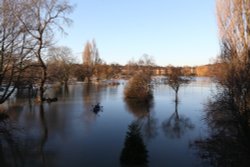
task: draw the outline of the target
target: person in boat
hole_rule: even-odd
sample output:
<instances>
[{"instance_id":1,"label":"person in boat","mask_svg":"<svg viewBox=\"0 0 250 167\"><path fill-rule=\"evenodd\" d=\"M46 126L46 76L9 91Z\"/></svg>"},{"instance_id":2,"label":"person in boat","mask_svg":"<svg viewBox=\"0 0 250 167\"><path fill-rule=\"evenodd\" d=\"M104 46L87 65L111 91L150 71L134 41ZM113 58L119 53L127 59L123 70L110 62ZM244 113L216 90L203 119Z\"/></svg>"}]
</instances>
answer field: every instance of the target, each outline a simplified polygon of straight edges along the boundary
<instances>
[{"instance_id":1,"label":"person in boat","mask_svg":"<svg viewBox=\"0 0 250 167\"><path fill-rule=\"evenodd\" d=\"M99 113L97 112L101 111L102 106L100 106L100 103L98 103L93 107L93 112L95 113Z\"/></svg>"}]
</instances>

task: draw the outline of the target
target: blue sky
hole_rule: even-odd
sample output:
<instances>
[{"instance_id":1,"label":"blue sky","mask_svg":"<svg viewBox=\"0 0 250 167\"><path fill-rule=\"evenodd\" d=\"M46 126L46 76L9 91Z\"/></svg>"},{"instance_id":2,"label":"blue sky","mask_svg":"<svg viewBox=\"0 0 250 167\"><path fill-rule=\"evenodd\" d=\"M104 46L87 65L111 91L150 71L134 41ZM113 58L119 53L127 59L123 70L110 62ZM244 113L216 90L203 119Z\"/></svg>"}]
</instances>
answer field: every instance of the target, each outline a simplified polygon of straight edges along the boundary
<instances>
[{"instance_id":1,"label":"blue sky","mask_svg":"<svg viewBox=\"0 0 250 167\"><path fill-rule=\"evenodd\" d=\"M71 3L76 5L74 12L69 16L73 21L72 26L65 29L68 35L59 38L57 45L62 45L70 47L79 61L81 61L81 53L87 40L95 39L100 53L100 57L108 63L114 63L125 64L132 58L136 60L144 54L147 54L153 57L157 65L165 66L171 64L177 66L192 65L201 65L208 64L213 57L214 59L219 52L218 32L217 31L215 8L215 0L125 0L70 0Z\"/></svg>"}]
</instances>

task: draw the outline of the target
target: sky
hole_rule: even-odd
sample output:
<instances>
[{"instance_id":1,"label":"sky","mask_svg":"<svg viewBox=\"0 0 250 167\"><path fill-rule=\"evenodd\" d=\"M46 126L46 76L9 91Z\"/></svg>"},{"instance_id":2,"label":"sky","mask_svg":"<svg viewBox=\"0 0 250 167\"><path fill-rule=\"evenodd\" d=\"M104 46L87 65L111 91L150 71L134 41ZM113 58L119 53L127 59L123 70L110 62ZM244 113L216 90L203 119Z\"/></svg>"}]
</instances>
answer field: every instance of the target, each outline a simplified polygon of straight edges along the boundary
<instances>
[{"instance_id":1,"label":"sky","mask_svg":"<svg viewBox=\"0 0 250 167\"><path fill-rule=\"evenodd\" d=\"M69 17L73 20L73 24L64 30L69 34L67 35L59 36L57 45L62 46L67 46L72 49L74 55L80 63L82 60L82 53L86 42L95 39L100 55L101 59L108 63L117 63L124 65L131 59L137 60L146 54L152 57L157 65L162 66L172 65L177 66L181 66L190 65L188 66L204 65L212 62L210 61L217 56L219 52L219 45L217 25L216 21L215 0L68 0L71 4L75 5L74 11Z\"/></svg>"}]
</instances>

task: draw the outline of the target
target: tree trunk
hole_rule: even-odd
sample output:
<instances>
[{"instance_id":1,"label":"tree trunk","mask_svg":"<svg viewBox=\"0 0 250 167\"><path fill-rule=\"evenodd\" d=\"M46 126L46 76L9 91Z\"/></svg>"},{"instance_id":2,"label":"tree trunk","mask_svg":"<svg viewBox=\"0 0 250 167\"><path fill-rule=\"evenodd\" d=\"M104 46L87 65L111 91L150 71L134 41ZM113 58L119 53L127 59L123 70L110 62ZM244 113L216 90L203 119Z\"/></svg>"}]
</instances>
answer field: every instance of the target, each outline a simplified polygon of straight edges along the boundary
<instances>
[{"instance_id":1,"label":"tree trunk","mask_svg":"<svg viewBox=\"0 0 250 167\"><path fill-rule=\"evenodd\" d=\"M175 103L178 103L178 91L175 91Z\"/></svg>"},{"instance_id":2,"label":"tree trunk","mask_svg":"<svg viewBox=\"0 0 250 167\"><path fill-rule=\"evenodd\" d=\"M47 78L47 70L46 66L43 66L42 69L42 74L40 88L39 98L41 102L43 102L45 89L44 88L45 83Z\"/></svg>"}]
</instances>

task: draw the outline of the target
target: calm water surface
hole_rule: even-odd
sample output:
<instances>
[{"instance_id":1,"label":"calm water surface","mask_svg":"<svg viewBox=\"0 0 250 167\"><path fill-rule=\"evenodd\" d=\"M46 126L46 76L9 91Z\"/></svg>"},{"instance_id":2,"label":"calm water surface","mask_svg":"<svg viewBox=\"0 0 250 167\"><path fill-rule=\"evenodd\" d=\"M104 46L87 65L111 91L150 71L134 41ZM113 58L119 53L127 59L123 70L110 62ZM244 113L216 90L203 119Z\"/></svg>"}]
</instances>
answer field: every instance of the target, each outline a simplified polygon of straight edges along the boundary
<instances>
[{"instance_id":1,"label":"calm water surface","mask_svg":"<svg viewBox=\"0 0 250 167\"><path fill-rule=\"evenodd\" d=\"M117 86L111 86L89 85L82 83L77 83L73 85L69 85L67 89L57 89L56 92L50 91L49 94L56 94L59 100L53 103L45 103L42 107L25 99L14 99L8 102L10 119L9 131L8 135L2 135L0 139L0 156L2 156L0 160L1 166L65 166L108 167L120 167L120 157L124 144L129 125L135 121L140 125L144 143L148 152L148 166L156 167L177 166L204 166L199 159L195 151L190 146L194 140L206 136L207 132L206 124L203 120L203 108L208 99L211 94L211 89L215 87L209 78L198 78L188 86L181 88L179 92L180 102L177 106L174 102L174 91L165 85L156 85L154 89L154 98L150 105L144 105L128 102L124 100L123 95L124 84ZM100 103L104 110L96 114L92 111L93 105Z\"/></svg>"}]
</instances>

